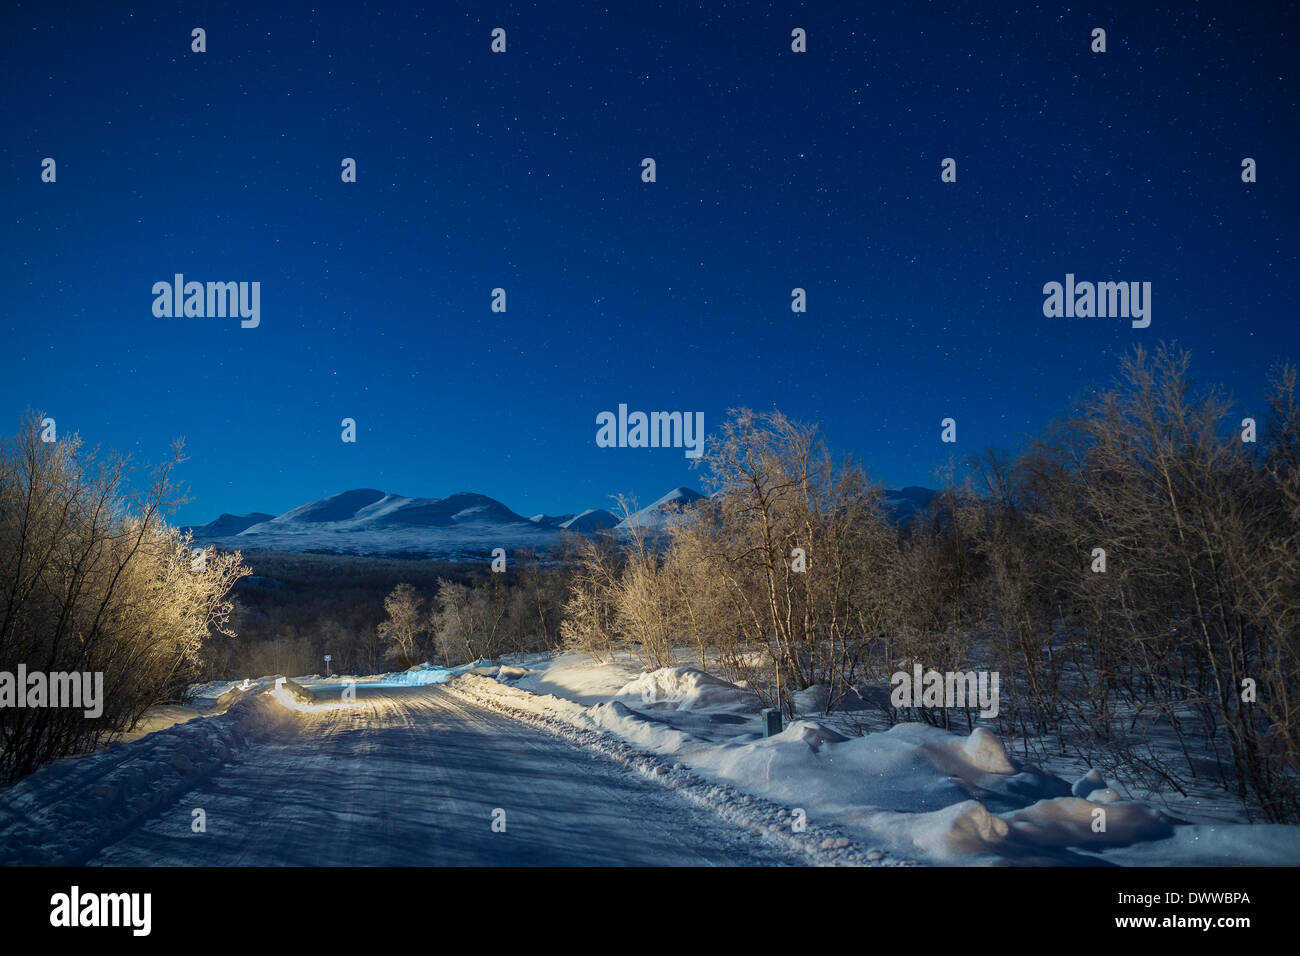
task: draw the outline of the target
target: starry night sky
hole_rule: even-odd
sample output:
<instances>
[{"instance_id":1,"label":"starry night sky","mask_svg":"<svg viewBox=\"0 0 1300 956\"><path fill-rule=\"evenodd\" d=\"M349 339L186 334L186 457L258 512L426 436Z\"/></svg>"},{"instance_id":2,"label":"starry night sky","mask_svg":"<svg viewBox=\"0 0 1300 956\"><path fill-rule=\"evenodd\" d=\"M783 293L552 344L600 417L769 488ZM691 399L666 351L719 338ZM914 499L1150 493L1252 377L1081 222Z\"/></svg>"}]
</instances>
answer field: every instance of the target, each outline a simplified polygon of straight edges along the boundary
<instances>
[{"instance_id":1,"label":"starry night sky","mask_svg":"<svg viewBox=\"0 0 1300 956\"><path fill-rule=\"evenodd\" d=\"M202 523L221 512L274 511L356 486L424 497L479 490L526 514L606 507L619 491L650 501L676 485L700 483L680 450L597 449L595 415L625 402L633 409L703 411L710 431L731 406L778 409L820 425L833 450L857 454L889 486L931 483L941 462L991 443L1014 447L1115 371L1117 357L1135 344L1174 340L1192 349L1198 377L1225 383L1252 412L1271 364L1300 358L1293 301L1297 266L1296 5L1180 4L1136 13L1128 5L974 7L911 1L893 4L479 3L348 11L254 4L18 5L2 25L3 99L0 412L11 434L28 406L55 416L60 432L157 461L173 437L186 437L192 502L178 520ZM1080 279L1153 282L1152 326L1138 331L1125 319L1044 319L1042 286L1070 272ZM241 330L237 319L153 317L151 286L179 271L194 281L261 281L261 327ZM959 445L940 444L939 421L957 418ZM793 287L808 290L808 314L790 312ZM339 441L344 416L358 420L357 444ZM940 183L940 160L957 159L957 183ZM807 29L808 53L790 52L792 28ZM342 158L357 159L358 183L340 182ZM189 52L193 27L207 30L207 53ZM508 312L490 312L491 289L506 288ZM1092 28L1106 28L1108 52L1090 52ZM58 183L41 183L42 158L57 160ZM1258 183L1240 181L1245 156L1258 160ZM507 53L489 51L495 26L507 29ZM658 182L641 182L642 158L656 159Z\"/></svg>"}]
</instances>

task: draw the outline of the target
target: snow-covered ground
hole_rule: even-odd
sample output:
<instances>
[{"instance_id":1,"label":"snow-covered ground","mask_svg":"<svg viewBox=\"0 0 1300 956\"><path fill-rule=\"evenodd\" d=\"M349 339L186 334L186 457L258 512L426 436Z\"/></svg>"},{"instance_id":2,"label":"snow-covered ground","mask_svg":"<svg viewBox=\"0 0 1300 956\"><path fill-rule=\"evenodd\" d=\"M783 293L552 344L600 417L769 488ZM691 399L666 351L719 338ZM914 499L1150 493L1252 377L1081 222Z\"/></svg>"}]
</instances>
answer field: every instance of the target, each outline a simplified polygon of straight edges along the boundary
<instances>
[{"instance_id":1,"label":"snow-covered ground","mask_svg":"<svg viewBox=\"0 0 1300 956\"><path fill-rule=\"evenodd\" d=\"M1182 865L1300 865L1300 827L1195 821L1133 798L1094 770L1065 778L1012 755L994 733L978 726L969 737L914 722L863 736L844 736L823 720L799 719L772 738L762 738L758 702L749 691L688 666L645 672L628 660L599 664L579 655L535 656L459 677L448 689L484 706L517 715L594 746L600 737L617 739L699 777L807 814L807 820L840 830L853 846L842 854L849 859L866 847L873 857L883 849L889 858L939 864L1002 863Z\"/></svg>"},{"instance_id":2,"label":"snow-covered ground","mask_svg":"<svg viewBox=\"0 0 1300 956\"><path fill-rule=\"evenodd\" d=\"M278 687L274 678L196 687L207 714L99 752L49 765L0 794L0 864L87 865L785 865L807 861L799 841L766 836L681 797L625 764L452 695L438 682L455 674L430 667L357 681L355 700L347 700L339 678L301 678ZM195 832L196 811L202 811L203 832Z\"/></svg>"},{"instance_id":3,"label":"snow-covered ground","mask_svg":"<svg viewBox=\"0 0 1300 956\"><path fill-rule=\"evenodd\" d=\"M965 736L914 723L863 736L845 736L820 719L797 719L776 737L761 737L757 701L750 691L688 666L645 672L628 660L600 664L572 654L445 669L429 665L375 677L268 677L195 686L184 707L160 708L130 739L88 756L59 761L0 793L0 864L687 864L777 865L795 863L864 865L972 864L1300 865L1300 827L1194 822L1125 795L1095 771L1069 780L1017 758L986 728ZM505 831L492 829L497 813L504 813ZM194 829L200 809L206 829Z\"/></svg>"}]
</instances>

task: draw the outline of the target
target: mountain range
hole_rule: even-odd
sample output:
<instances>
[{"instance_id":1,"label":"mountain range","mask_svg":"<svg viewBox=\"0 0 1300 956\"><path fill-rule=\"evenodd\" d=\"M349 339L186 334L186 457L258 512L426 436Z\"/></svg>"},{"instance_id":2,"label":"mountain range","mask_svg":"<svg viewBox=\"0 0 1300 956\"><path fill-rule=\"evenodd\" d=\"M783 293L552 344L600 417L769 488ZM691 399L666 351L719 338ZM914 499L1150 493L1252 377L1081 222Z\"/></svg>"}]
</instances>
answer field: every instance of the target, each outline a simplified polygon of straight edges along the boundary
<instances>
[{"instance_id":1,"label":"mountain range","mask_svg":"<svg viewBox=\"0 0 1300 956\"><path fill-rule=\"evenodd\" d=\"M605 509L593 508L572 514L523 516L483 493L461 492L442 498L407 497L367 488L346 491L293 508L278 515L256 512L241 515L223 514L211 522L189 528L196 543L234 549L314 552L454 560L483 560L494 548L547 550L555 546L564 533L587 535L632 527L662 528L679 509L704 496L691 488L679 487L623 520ZM924 488L910 487L885 493L886 503L897 520L906 520L924 508L935 493Z\"/></svg>"}]
</instances>

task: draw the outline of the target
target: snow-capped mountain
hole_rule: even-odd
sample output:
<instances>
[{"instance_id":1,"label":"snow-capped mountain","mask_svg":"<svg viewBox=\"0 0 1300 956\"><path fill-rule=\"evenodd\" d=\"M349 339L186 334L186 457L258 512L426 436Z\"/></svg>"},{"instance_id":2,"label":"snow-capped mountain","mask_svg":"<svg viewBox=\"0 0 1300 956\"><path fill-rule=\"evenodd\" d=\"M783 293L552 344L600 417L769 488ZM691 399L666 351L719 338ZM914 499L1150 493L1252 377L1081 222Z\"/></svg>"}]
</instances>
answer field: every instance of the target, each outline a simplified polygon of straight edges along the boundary
<instances>
[{"instance_id":1,"label":"snow-capped mountain","mask_svg":"<svg viewBox=\"0 0 1300 956\"><path fill-rule=\"evenodd\" d=\"M490 496L464 491L444 498L409 497L366 488L350 490L292 508L277 516L261 513L241 515L223 514L212 522L190 528L197 543L244 550L266 550L419 557L447 560L487 560L494 548L549 550L566 534L594 534L611 529L627 530L633 527L661 530L679 511L703 497L699 492L680 486L622 521L604 508L556 516L540 514L525 518ZM918 487L886 492L886 503L899 519L906 520L925 507L933 492Z\"/></svg>"},{"instance_id":2,"label":"snow-capped mountain","mask_svg":"<svg viewBox=\"0 0 1300 956\"><path fill-rule=\"evenodd\" d=\"M196 538L203 537L207 538L237 535L253 525L272 519L274 515L257 512L244 515L235 515L224 513L214 520L206 524L190 528Z\"/></svg>"},{"instance_id":3,"label":"snow-capped mountain","mask_svg":"<svg viewBox=\"0 0 1300 956\"><path fill-rule=\"evenodd\" d=\"M559 526L575 533L591 533L615 527L619 523L619 519L607 510L601 509L588 509L569 518L561 523Z\"/></svg>"},{"instance_id":4,"label":"snow-capped mountain","mask_svg":"<svg viewBox=\"0 0 1300 956\"><path fill-rule=\"evenodd\" d=\"M638 528L651 529L662 529L671 519L674 514L678 514L693 502L704 497L701 493L685 487L679 487L619 522L616 527L620 529Z\"/></svg>"},{"instance_id":5,"label":"snow-capped mountain","mask_svg":"<svg viewBox=\"0 0 1300 956\"><path fill-rule=\"evenodd\" d=\"M616 529L625 530L635 527L647 529L662 530L680 512L704 496L690 488L679 487L618 523ZM884 489L883 500L887 513L897 522L906 522L925 510L936 493L932 490L916 486L909 486L898 490Z\"/></svg>"},{"instance_id":6,"label":"snow-capped mountain","mask_svg":"<svg viewBox=\"0 0 1300 956\"><path fill-rule=\"evenodd\" d=\"M619 521L618 517L603 509L587 509L581 513L556 516L550 516L543 514L532 516L529 520L544 527L553 528L561 528L578 533L590 533L614 527Z\"/></svg>"},{"instance_id":7,"label":"snow-capped mountain","mask_svg":"<svg viewBox=\"0 0 1300 956\"><path fill-rule=\"evenodd\" d=\"M279 515L223 516L212 523L192 528L196 541L232 548L362 554L384 554L452 559L486 558L493 549L547 548L554 545L566 527L530 521L489 496L465 491L442 498L407 497L369 488L350 490L292 508Z\"/></svg>"},{"instance_id":8,"label":"snow-capped mountain","mask_svg":"<svg viewBox=\"0 0 1300 956\"><path fill-rule=\"evenodd\" d=\"M196 542L246 550L275 550L438 558L447 560L486 559L494 548L544 550L555 546L563 533L590 534L614 527L619 519L604 509L590 509L572 514L526 518L489 496L466 491L443 498L409 497L363 487L300 505L276 516L260 513L239 516L224 514L210 523L191 528Z\"/></svg>"}]
</instances>

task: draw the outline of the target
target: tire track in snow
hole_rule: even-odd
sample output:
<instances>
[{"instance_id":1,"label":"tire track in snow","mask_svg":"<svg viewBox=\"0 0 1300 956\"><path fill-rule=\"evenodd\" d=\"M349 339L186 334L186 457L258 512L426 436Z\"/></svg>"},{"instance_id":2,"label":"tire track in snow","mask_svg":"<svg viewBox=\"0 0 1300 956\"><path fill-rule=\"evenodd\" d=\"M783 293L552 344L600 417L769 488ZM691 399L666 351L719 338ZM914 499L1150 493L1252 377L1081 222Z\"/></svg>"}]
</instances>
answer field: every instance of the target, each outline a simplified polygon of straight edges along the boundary
<instances>
[{"instance_id":1,"label":"tire track in snow","mask_svg":"<svg viewBox=\"0 0 1300 956\"><path fill-rule=\"evenodd\" d=\"M169 806L122 834L88 861L95 865L536 865L780 865L807 861L761 839L613 761L537 727L464 701L441 686L386 688L359 686L355 705L329 704L293 712L293 728L259 739ZM191 809L206 810L207 833L191 833ZM492 833L492 811L505 809L506 832Z\"/></svg>"}]
</instances>

